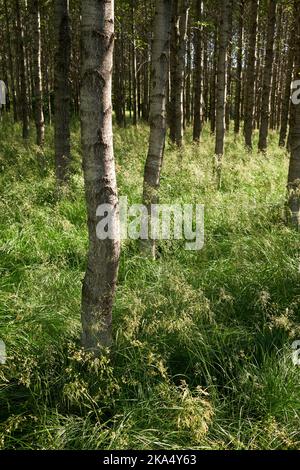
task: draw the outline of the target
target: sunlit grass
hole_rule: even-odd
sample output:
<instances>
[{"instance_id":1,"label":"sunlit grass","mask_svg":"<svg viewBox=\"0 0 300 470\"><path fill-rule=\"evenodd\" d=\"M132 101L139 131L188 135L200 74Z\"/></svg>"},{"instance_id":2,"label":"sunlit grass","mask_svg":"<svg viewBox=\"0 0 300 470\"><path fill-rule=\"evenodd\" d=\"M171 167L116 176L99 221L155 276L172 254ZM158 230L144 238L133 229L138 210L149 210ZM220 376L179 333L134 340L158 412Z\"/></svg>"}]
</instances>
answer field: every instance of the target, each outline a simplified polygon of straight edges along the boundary
<instances>
[{"instance_id":1,"label":"sunlit grass","mask_svg":"<svg viewBox=\"0 0 300 470\"><path fill-rule=\"evenodd\" d=\"M221 190L217 191L214 172L213 137L205 127L200 145L191 143L191 130L187 128L185 149L181 155L167 142L161 182L160 200L165 203L199 203L205 205L205 246L200 252L185 252L182 242L159 242L159 257L155 263L140 257L138 241L123 241L119 281L114 313L114 330L115 342L111 355L98 361L84 355L79 349L81 284L85 268L87 241L85 204L81 171L79 125L75 123L72 133L73 173L67 193L59 199L53 172L53 130L48 128L45 148L42 153L34 144L34 136L25 147L20 137L20 127L3 121L0 128L1 250L0 338L7 344L8 360L6 366L0 366L0 448L40 448L59 449L171 448L230 449L299 448L300 386L300 369L292 365L290 345L293 339L300 338L299 235L285 226L283 214L288 157L285 151L277 148L277 134L271 134L268 155L249 154L244 150L242 137L227 136ZM143 170L147 149L148 127L141 125L115 130L114 144L117 163L119 193L128 197L130 203L141 201Z\"/></svg>"}]
</instances>

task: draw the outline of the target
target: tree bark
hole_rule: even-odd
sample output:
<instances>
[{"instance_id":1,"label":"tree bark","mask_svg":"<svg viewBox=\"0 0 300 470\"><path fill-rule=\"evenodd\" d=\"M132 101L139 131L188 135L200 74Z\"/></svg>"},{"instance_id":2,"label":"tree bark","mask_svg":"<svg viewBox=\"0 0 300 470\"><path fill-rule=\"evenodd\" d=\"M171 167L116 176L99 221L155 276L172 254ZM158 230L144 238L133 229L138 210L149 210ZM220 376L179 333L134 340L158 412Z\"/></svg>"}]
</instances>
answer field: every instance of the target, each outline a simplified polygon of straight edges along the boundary
<instances>
[{"instance_id":1,"label":"tree bark","mask_svg":"<svg viewBox=\"0 0 300 470\"><path fill-rule=\"evenodd\" d=\"M286 140L288 125L289 111L290 107L291 85L292 78L293 74L293 67L295 51L295 46L294 42L295 38L295 24L293 19L292 22L289 38L288 47L288 59L286 72L285 85L284 92L282 100L281 121L279 144L280 147L284 147L286 144Z\"/></svg>"},{"instance_id":2,"label":"tree bark","mask_svg":"<svg viewBox=\"0 0 300 470\"><path fill-rule=\"evenodd\" d=\"M60 185L64 183L68 180L71 160L70 151L70 102L71 98L70 89L70 70L71 48L70 15L69 17L69 0L55 0L55 22L56 44L54 80L54 91L55 99L54 106L55 110L54 121L55 158L57 183Z\"/></svg>"},{"instance_id":3,"label":"tree bark","mask_svg":"<svg viewBox=\"0 0 300 470\"><path fill-rule=\"evenodd\" d=\"M236 134L238 134L240 130L241 108L241 100L242 82L241 84L242 76L243 52L243 43L244 17L243 19L244 13L244 6L245 0L240 0L239 8L238 29L237 59L236 74L235 104L234 132Z\"/></svg>"},{"instance_id":4,"label":"tree bark","mask_svg":"<svg viewBox=\"0 0 300 470\"><path fill-rule=\"evenodd\" d=\"M219 28L219 47L217 71L217 91L216 102L217 100L216 109L216 129L215 154L219 157L223 156L224 150L225 120L226 90L226 80L227 76L226 72L227 56L228 35L229 21L229 11L231 4L230 0L223 0L220 13Z\"/></svg>"},{"instance_id":5,"label":"tree bark","mask_svg":"<svg viewBox=\"0 0 300 470\"><path fill-rule=\"evenodd\" d=\"M290 145L291 151L288 178L288 205L290 212L290 221L293 227L300 231L300 104L295 104L292 99L291 108L290 133ZM299 0L295 0L295 9L296 33L294 38L295 50L294 80L300 80L300 4Z\"/></svg>"},{"instance_id":6,"label":"tree bark","mask_svg":"<svg viewBox=\"0 0 300 470\"><path fill-rule=\"evenodd\" d=\"M35 114L36 134L36 141L38 146L43 146L44 142L45 134L44 115L43 108L42 83L41 56L41 28L40 5L40 0L32 0L32 17L33 37L33 41L32 45L33 49L33 64L34 86L34 110Z\"/></svg>"},{"instance_id":7,"label":"tree bark","mask_svg":"<svg viewBox=\"0 0 300 470\"><path fill-rule=\"evenodd\" d=\"M166 127L166 101L168 77L169 65L169 52L172 0L156 0L156 8L154 22L154 32L152 48L151 77L151 88L150 111L149 119L150 125L150 132L148 152L144 172L143 195L143 202L147 206L149 215L151 204L158 203L158 192L165 145ZM155 259L155 240L148 239L142 243L142 247L145 253Z\"/></svg>"},{"instance_id":8,"label":"tree bark","mask_svg":"<svg viewBox=\"0 0 300 470\"><path fill-rule=\"evenodd\" d=\"M103 347L110 347L112 340L112 310L116 285L120 250L118 204L117 189L113 148L112 113L112 101L111 97L114 35L114 0L82 0L82 74L81 97L81 124L84 178L88 220L89 243L88 260L82 291L82 344L85 349L99 355ZM109 204L114 209L111 215L111 237L104 239L99 239L96 233L97 221L96 210L102 204Z\"/></svg>"},{"instance_id":9,"label":"tree bark","mask_svg":"<svg viewBox=\"0 0 300 470\"><path fill-rule=\"evenodd\" d=\"M16 19L17 27L17 35L18 55L20 87L20 93L19 98L21 102L20 106L22 118L22 131L23 139L26 140L29 138L29 106L27 90L27 78L26 73L25 52L24 35L24 31L23 22L21 14L20 2L19 0L15 0Z\"/></svg>"},{"instance_id":10,"label":"tree bark","mask_svg":"<svg viewBox=\"0 0 300 470\"><path fill-rule=\"evenodd\" d=\"M202 0L196 0L196 18L198 23L194 32L194 75L193 79L194 89L194 111L193 134L193 141L199 143L202 129L201 112L202 79L202 39L201 28L200 24L202 17Z\"/></svg>"},{"instance_id":11,"label":"tree bark","mask_svg":"<svg viewBox=\"0 0 300 470\"><path fill-rule=\"evenodd\" d=\"M261 115L259 137L258 147L259 151L264 152L267 150L267 138L269 125L270 109L270 94L272 74L272 67L274 52L274 40L276 17L276 1L272 0L269 0L268 15L268 24L266 44L264 68L263 70L262 93L261 111Z\"/></svg>"},{"instance_id":12,"label":"tree bark","mask_svg":"<svg viewBox=\"0 0 300 470\"><path fill-rule=\"evenodd\" d=\"M244 127L245 145L248 150L252 150L253 117L254 101L255 68L256 50L257 17L258 9L258 0L249 0L250 7L249 18L248 45L248 49L246 71L245 101L244 108Z\"/></svg>"},{"instance_id":13,"label":"tree bark","mask_svg":"<svg viewBox=\"0 0 300 470\"><path fill-rule=\"evenodd\" d=\"M185 61L186 51L187 29L189 10L189 0L175 0L174 5L172 31L172 38L171 53L173 57L172 62L171 85L171 112L172 114L170 122L170 138L180 148L183 144L183 131L184 111L183 102Z\"/></svg>"}]
</instances>

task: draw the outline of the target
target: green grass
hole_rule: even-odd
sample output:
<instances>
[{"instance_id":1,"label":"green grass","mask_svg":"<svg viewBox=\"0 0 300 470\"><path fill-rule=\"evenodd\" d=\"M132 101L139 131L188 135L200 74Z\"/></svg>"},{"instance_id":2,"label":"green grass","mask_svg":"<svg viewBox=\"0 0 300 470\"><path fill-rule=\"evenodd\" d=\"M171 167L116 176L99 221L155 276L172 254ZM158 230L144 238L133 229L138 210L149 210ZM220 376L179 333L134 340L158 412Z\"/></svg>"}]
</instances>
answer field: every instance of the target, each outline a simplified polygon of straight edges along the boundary
<instances>
[{"instance_id":1,"label":"green grass","mask_svg":"<svg viewBox=\"0 0 300 470\"><path fill-rule=\"evenodd\" d=\"M64 197L58 199L53 170L52 128L47 129L46 147L41 153L32 139L26 147L22 144L20 128L3 121L0 126L1 250L0 338L7 344L8 362L0 367L0 448L11 449L184 449L294 449L300 447L300 369L291 362L291 341L300 338L299 234L285 226L283 216L288 157L277 145L277 133L271 134L268 155L246 154L241 137L235 141L233 135L227 136L221 190L217 192L213 168L214 139L205 128L200 146L192 144L190 129L186 134L186 146L181 160L169 143L166 148L161 188L161 202L200 203L205 204L205 246L200 252L185 252L182 242L159 242L160 258L155 262L141 258L137 241L123 241L118 289L114 311L114 345L111 355L94 361L79 349L81 283L85 269L87 242L86 219L80 156L80 139L78 122L73 125L72 138L74 163L72 179ZM140 202L144 161L147 149L148 128L141 125L136 128L115 129L115 151L120 195L127 195L130 203Z\"/></svg>"}]
</instances>

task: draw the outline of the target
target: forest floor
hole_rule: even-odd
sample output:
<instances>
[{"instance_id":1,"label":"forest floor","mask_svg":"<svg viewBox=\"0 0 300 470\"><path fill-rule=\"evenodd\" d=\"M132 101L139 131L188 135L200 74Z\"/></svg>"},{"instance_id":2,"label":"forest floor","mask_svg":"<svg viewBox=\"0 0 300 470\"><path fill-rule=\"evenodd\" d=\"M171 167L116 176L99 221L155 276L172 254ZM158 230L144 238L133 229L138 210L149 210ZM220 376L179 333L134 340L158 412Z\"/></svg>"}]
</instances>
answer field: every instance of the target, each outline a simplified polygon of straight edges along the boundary
<instances>
[{"instance_id":1,"label":"forest floor","mask_svg":"<svg viewBox=\"0 0 300 470\"><path fill-rule=\"evenodd\" d=\"M74 124L72 132L73 175L68 189L60 199L55 186L51 127L47 132L47 141L42 154L31 140L26 148L22 143L20 127L3 122L0 129L1 249L0 339L6 342L8 361L0 367L0 449L291 449L300 447L300 368L292 364L291 347L293 339L300 339L300 255L299 234L285 226L283 212L288 161L288 154L277 146L278 134L271 134L268 155L246 154L241 137L235 142L232 134L227 137L221 190L217 191L213 171L214 139L205 128L200 146L192 144L189 130L181 163L171 145L167 144L161 184L161 203L200 203L205 205L205 244L201 251L185 251L183 241L159 242L160 257L155 262L140 257L138 241L123 241L117 296L114 311L114 347L110 355L94 361L79 350L81 283L85 269L87 242L86 216L80 158L80 135L78 122ZM136 128L116 129L114 137L120 195L127 195L130 203L141 201L143 168L147 150L148 128L141 125Z\"/></svg>"}]
</instances>

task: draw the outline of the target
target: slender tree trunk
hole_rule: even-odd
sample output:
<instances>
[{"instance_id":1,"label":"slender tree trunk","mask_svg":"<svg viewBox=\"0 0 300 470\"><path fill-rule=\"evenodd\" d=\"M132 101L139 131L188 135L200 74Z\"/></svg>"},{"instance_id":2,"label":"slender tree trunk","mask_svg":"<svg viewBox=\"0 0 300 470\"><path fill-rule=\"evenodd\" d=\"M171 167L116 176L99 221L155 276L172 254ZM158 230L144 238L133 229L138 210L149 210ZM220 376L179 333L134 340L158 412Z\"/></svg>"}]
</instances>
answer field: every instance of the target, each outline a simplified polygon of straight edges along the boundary
<instances>
[{"instance_id":1,"label":"slender tree trunk","mask_svg":"<svg viewBox=\"0 0 300 470\"><path fill-rule=\"evenodd\" d=\"M284 147L286 143L286 139L288 126L289 111L290 107L291 85L292 78L293 72L293 67L295 50L295 46L294 42L295 38L295 24L293 19L292 22L289 38L288 49L288 59L286 71L285 85L283 97L282 101L281 120L281 124L279 142L279 147Z\"/></svg>"},{"instance_id":2,"label":"slender tree trunk","mask_svg":"<svg viewBox=\"0 0 300 470\"><path fill-rule=\"evenodd\" d=\"M247 59L246 74L245 99L244 110L245 115L244 118L244 127L245 145L248 150L252 150L253 117L254 103L254 94L255 74L256 42L257 24L258 2L257 0L249 0L250 7L249 18L248 47Z\"/></svg>"},{"instance_id":3,"label":"slender tree trunk","mask_svg":"<svg viewBox=\"0 0 300 470\"><path fill-rule=\"evenodd\" d=\"M138 107L137 75L137 59L136 54L135 21L135 1L136 0L132 1L132 56L131 54L132 62L132 91L133 97L132 95L133 117L133 125L137 125L138 116L138 112L137 105Z\"/></svg>"},{"instance_id":4,"label":"slender tree trunk","mask_svg":"<svg viewBox=\"0 0 300 470\"><path fill-rule=\"evenodd\" d=\"M243 52L243 32L244 26L243 28L244 20L244 6L245 0L240 0L239 7L238 30L237 58L236 75L236 79L235 102L235 109L234 130L235 134L238 134L240 130L241 108L241 100L242 82L241 84L242 76Z\"/></svg>"},{"instance_id":5,"label":"slender tree trunk","mask_svg":"<svg viewBox=\"0 0 300 470\"><path fill-rule=\"evenodd\" d=\"M149 122L150 120L150 132L148 152L144 172L143 197L143 202L147 206L149 215L151 204L158 203L158 194L163 157L165 145L166 127L166 99L169 65L169 49L172 0L156 0L156 8L154 22L154 33L152 49L151 78L151 88L150 111ZM155 240L150 239L143 241L142 246L143 250L150 256L155 257Z\"/></svg>"},{"instance_id":6,"label":"slender tree trunk","mask_svg":"<svg viewBox=\"0 0 300 470\"><path fill-rule=\"evenodd\" d=\"M17 27L17 33L18 55L20 86L20 94L19 98L21 102L20 105L22 117L22 135L25 140L29 138L29 107L27 91L27 82L26 71L25 56L24 33L23 22L21 14L20 2L19 0L15 0L15 4Z\"/></svg>"},{"instance_id":7,"label":"slender tree trunk","mask_svg":"<svg viewBox=\"0 0 300 470\"><path fill-rule=\"evenodd\" d=\"M214 40L213 61L211 73L210 88L210 113L211 133L213 134L215 133L216 119L216 81L217 71L218 49L218 29L217 24L215 24L214 33Z\"/></svg>"},{"instance_id":8,"label":"slender tree trunk","mask_svg":"<svg viewBox=\"0 0 300 470\"><path fill-rule=\"evenodd\" d=\"M123 92L122 81L123 79L121 71L121 64L123 60L121 47L120 38L116 36L115 40L114 55L114 71L113 78L114 100L114 108L117 126L124 126L123 105L123 99L124 101Z\"/></svg>"},{"instance_id":9,"label":"slender tree trunk","mask_svg":"<svg viewBox=\"0 0 300 470\"><path fill-rule=\"evenodd\" d=\"M217 89L216 120L216 129L215 152L220 164L221 157L224 152L225 119L226 89L226 75L227 51L228 39L229 17L229 11L231 4L230 0L223 0L220 14L219 27L219 48L217 72Z\"/></svg>"},{"instance_id":10,"label":"slender tree trunk","mask_svg":"<svg viewBox=\"0 0 300 470\"><path fill-rule=\"evenodd\" d=\"M34 34L32 48L33 46L33 58L34 80L34 105L35 117L36 131L37 135L36 140L38 146L42 146L44 143L45 132L44 117L43 108L42 85L41 55L41 28L40 5L40 0L32 0L32 25Z\"/></svg>"},{"instance_id":11,"label":"slender tree trunk","mask_svg":"<svg viewBox=\"0 0 300 470\"><path fill-rule=\"evenodd\" d=\"M189 25L188 37L187 46L187 66L186 75L185 96L185 121L187 125L190 125L191 121L191 72L192 68L191 59L191 30Z\"/></svg>"},{"instance_id":12,"label":"slender tree trunk","mask_svg":"<svg viewBox=\"0 0 300 470\"><path fill-rule=\"evenodd\" d=\"M71 159L70 152L70 102L71 98L70 89L70 68L71 46L70 18L69 15L69 0L55 0L55 20L56 42L55 67L54 76L54 87L55 101L54 105L55 111L54 122L55 134L55 152L56 174L57 180L59 185L67 181L69 175L70 163Z\"/></svg>"},{"instance_id":13,"label":"slender tree trunk","mask_svg":"<svg viewBox=\"0 0 300 470\"><path fill-rule=\"evenodd\" d=\"M290 220L292 225L298 230L300 230L300 104L298 104L292 100L291 107L290 136L290 144L291 152L288 179L288 205L290 212ZM296 53L295 54L294 81L299 80L300 74L300 4L299 0L295 0L295 6L296 36L294 40ZM298 101L299 99L299 93L298 94ZM299 92L299 85L298 87L297 86Z\"/></svg>"},{"instance_id":14,"label":"slender tree trunk","mask_svg":"<svg viewBox=\"0 0 300 470\"><path fill-rule=\"evenodd\" d=\"M11 35L9 19L9 15L8 11L7 0L4 0L5 19L6 23L7 44L8 50L8 55L9 69L11 85L11 90L13 109L14 122L17 122L18 118L17 111L16 94L15 89L15 76L13 60L12 44L11 39Z\"/></svg>"},{"instance_id":15,"label":"slender tree trunk","mask_svg":"<svg viewBox=\"0 0 300 470\"><path fill-rule=\"evenodd\" d=\"M194 111L193 134L193 141L199 143L200 139L202 127L201 116L201 103L202 81L202 37L200 24L202 17L202 0L196 0L196 18L198 23L197 28L194 32L194 75L193 79L194 89L193 91L194 95Z\"/></svg>"},{"instance_id":16,"label":"slender tree trunk","mask_svg":"<svg viewBox=\"0 0 300 470\"><path fill-rule=\"evenodd\" d=\"M232 55L233 49L232 45L233 33L232 29L233 23L233 6L232 1L229 7L228 30L228 41L227 39L228 44L227 65L227 70L226 93L225 117L226 130L228 133L230 129L231 111L232 97L231 99L232 77Z\"/></svg>"},{"instance_id":17,"label":"slender tree trunk","mask_svg":"<svg viewBox=\"0 0 300 470\"><path fill-rule=\"evenodd\" d=\"M276 118L278 110L278 95L277 93L279 81L279 70L280 72L279 66L281 55L282 27L282 6L279 1L278 7L278 11L277 28L275 43L275 56L273 59L273 68L272 81L270 103L270 129L274 130L276 127Z\"/></svg>"},{"instance_id":18,"label":"slender tree trunk","mask_svg":"<svg viewBox=\"0 0 300 470\"><path fill-rule=\"evenodd\" d=\"M270 109L270 93L272 74L273 53L274 45L274 40L276 17L276 1L272 0L269 0L268 17L268 24L266 44L265 59L263 72L262 91L261 114L261 120L260 125L258 149L264 153L267 149L267 138L269 125Z\"/></svg>"},{"instance_id":19,"label":"slender tree trunk","mask_svg":"<svg viewBox=\"0 0 300 470\"><path fill-rule=\"evenodd\" d=\"M82 344L85 349L99 356L102 347L110 347L112 340L112 310L116 285L120 251L118 202L113 147L112 120L112 103L111 96L114 34L114 0L82 0L82 74L81 97L81 123L84 179L88 219L89 243L88 262L82 290ZM99 239L96 233L97 221L96 211L102 204L109 204L112 209L108 238Z\"/></svg>"}]
</instances>

